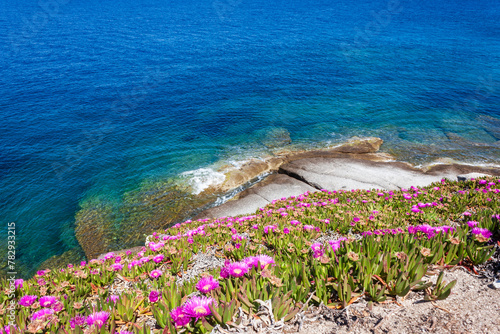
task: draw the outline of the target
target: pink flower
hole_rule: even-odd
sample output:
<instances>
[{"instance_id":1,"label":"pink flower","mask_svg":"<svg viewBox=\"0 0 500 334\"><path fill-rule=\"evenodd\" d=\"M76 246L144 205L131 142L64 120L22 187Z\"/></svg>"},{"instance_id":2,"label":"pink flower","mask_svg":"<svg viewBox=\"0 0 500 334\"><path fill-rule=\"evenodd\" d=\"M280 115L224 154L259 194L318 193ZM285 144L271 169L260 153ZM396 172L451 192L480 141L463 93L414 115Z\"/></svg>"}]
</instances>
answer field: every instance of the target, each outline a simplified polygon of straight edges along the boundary
<instances>
[{"instance_id":1,"label":"pink flower","mask_svg":"<svg viewBox=\"0 0 500 334\"><path fill-rule=\"evenodd\" d=\"M30 306L37 300L38 296L34 295L25 295L19 299L19 304L25 307L29 307Z\"/></svg>"},{"instance_id":2,"label":"pink flower","mask_svg":"<svg viewBox=\"0 0 500 334\"><path fill-rule=\"evenodd\" d=\"M118 301L119 297L119 295L111 295L107 298L107 302L111 301L110 300L114 303L116 303Z\"/></svg>"},{"instance_id":3,"label":"pink flower","mask_svg":"<svg viewBox=\"0 0 500 334\"><path fill-rule=\"evenodd\" d=\"M120 264L120 263L116 263L111 266L114 271L121 271L123 269L123 265Z\"/></svg>"},{"instance_id":4,"label":"pink flower","mask_svg":"<svg viewBox=\"0 0 500 334\"><path fill-rule=\"evenodd\" d=\"M39 300L41 306L46 308L50 307L56 302L56 298L53 296L44 296L40 298L40 302Z\"/></svg>"},{"instance_id":5,"label":"pink flower","mask_svg":"<svg viewBox=\"0 0 500 334\"><path fill-rule=\"evenodd\" d=\"M148 297L150 302L153 303L157 302L159 298L159 292L155 290L152 290L149 295L149 297Z\"/></svg>"},{"instance_id":6,"label":"pink flower","mask_svg":"<svg viewBox=\"0 0 500 334\"><path fill-rule=\"evenodd\" d=\"M269 229L270 230L273 232L275 232L275 230L279 227L276 225L267 225L269 226L265 226L264 229L264 233L267 233L265 234L269 233Z\"/></svg>"},{"instance_id":7,"label":"pink flower","mask_svg":"<svg viewBox=\"0 0 500 334\"><path fill-rule=\"evenodd\" d=\"M44 308L34 313L33 313L31 317L31 320L34 321L38 319L45 319L50 316L54 314L54 309Z\"/></svg>"},{"instance_id":8,"label":"pink flower","mask_svg":"<svg viewBox=\"0 0 500 334\"><path fill-rule=\"evenodd\" d=\"M191 318L190 316L186 315L183 311L183 306L175 308L170 312L170 315L176 327L181 327L186 325L190 322Z\"/></svg>"},{"instance_id":9,"label":"pink flower","mask_svg":"<svg viewBox=\"0 0 500 334\"><path fill-rule=\"evenodd\" d=\"M240 277L245 275L249 270L249 268L247 264L243 262L235 262L225 266L225 270L226 268L228 274L233 277Z\"/></svg>"},{"instance_id":10,"label":"pink flower","mask_svg":"<svg viewBox=\"0 0 500 334\"><path fill-rule=\"evenodd\" d=\"M115 253L111 252L109 253L107 253L104 257L105 260L111 259L115 257Z\"/></svg>"},{"instance_id":11,"label":"pink flower","mask_svg":"<svg viewBox=\"0 0 500 334\"><path fill-rule=\"evenodd\" d=\"M480 228L476 227L472 229L471 232L476 235L482 235L484 238L488 239L492 236L492 232L485 228Z\"/></svg>"},{"instance_id":12,"label":"pink flower","mask_svg":"<svg viewBox=\"0 0 500 334\"><path fill-rule=\"evenodd\" d=\"M194 318L198 318L207 316L211 315L211 311L209 307L210 306L215 304L214 298L200 297L195 296L188 300L186 302L183 306L183 313L188 316Z\"/></svg>"},{"instance_id":13,"label":"pink flower","mask_svg":"<svg viewBox=\"0 0 500 334\"><path fill-rule=\"evenodd\" d=\"M163 261L164 257L164 255L163 254L159 254L153 257L153 261L156 263L159 263Z\"/></svg>"},{"instance_id":14,"label":"pink flower","mask_svg":"<svg viewBox=\"0 0 500 334\"><path fill-rule=\"evenodd\" d=\"M19 288L23 288L23 286L24 280L22 279L16 279L14 282L16 291Z\"/></svg>"},{"instance_id":15,"label":"pink flower","mask_svg":"<svg viewBox=\"0 0 500 334\"><path fill-rule=\"evenodd\" d=\"M78 315L70 319L70 325L73 330L74 328L75 330L76 326L82 327L85 325L86 321L86 318L87 317Z\"/></svg>"},{"instance_id":16,"label":"pink flower","mask_svg":"<svg viewBox=\"0 0 500 334\"><path fill-rule=\"evenodd\" d=\"M100 328L106 323L108 319L110 314L108 312L102 311L100 312L92 313L92 314L88 316L86 320L89 327L94 325L99 328Z\"/></svg>"},{"instance_id":17,"label":"pink flower","mask_svg":"<svg viewBox=\"0 0 500 334\"><path fill-rule=\"evenodd\" d=\"M207 277L205 277L200 279L200 280L196 285L197 290L201 291L199 292L207 293L219 287L219 282L216 280L211 276Z\"/></svg>"},{"instance_id":18,"label":"pink flower","mask_svg":"<svg viewBox=\"0 0 500 334\"><path fill-rule=\"evenodd\" d=\"M157 269L158 270L152 270L150 273L150 277L155 279L161 277L163 273L162 271Z\"/></svg>"},{"instance_id":19,"label":"pink flower","mask_svg":"<svg viewBox=\"0 0 500 334\"><path fill-rule=\"evenodd\" d=\"M470 221L466 223L468 224L467 225L471 228L476 227L479 223L476 221Z\"/></svg>"}]
</instances>

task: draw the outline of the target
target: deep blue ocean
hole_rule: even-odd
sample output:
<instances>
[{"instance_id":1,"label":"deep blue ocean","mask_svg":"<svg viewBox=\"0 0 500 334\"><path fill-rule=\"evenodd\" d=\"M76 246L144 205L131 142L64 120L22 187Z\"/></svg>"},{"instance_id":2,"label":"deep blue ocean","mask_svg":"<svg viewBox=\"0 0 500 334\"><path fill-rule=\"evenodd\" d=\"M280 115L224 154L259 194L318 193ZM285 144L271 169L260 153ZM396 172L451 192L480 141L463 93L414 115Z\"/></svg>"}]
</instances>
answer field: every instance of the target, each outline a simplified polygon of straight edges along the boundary
<instances>
[{"instance_id":1,"label":"deep blue ocean","mask_svg":"<svg viewBox=\"0 0 500 334\"><path fill-rule=\"evenodd\" d=\"M100 219L114 226L115 235L164 217L159 206L182 210L183 193L172 194L180 180L201 187L219 176L214 167L268 154L267 139L272 132L289 133L293 148L322 147L355 136L378 136L385 140L383 150L418 165L445 158L476 164L500 164L500 1L492 0L356 0L288 1L240 0L187 0L181 1L131 0L0 0L0 180L1 248L6 249L6 223L16 222L17 242L16 267L26 277L51 256L71 253L72 260L83 254L75 235L77 216L84 225L87 219ZM114 246L137 245L137 239L119 239Z\"/></svg>"}]
</instances>

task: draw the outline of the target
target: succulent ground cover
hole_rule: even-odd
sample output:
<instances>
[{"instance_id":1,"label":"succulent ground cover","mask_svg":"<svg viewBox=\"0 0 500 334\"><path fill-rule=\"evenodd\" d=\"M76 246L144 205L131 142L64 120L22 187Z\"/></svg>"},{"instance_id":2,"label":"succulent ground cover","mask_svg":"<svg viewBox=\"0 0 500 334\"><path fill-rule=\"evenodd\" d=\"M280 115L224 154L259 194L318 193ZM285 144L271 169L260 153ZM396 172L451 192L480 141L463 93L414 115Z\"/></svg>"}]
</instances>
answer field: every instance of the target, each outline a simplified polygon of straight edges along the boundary
<instances>
[{"instance_id":1,"label":"succulent ground cover","mask_svg":"<svg viewBox=\"0 0 500 334\"><path fill-rule=\"evenodd\" d=\"M412 291L422 291L425 300L432 301L447 298L455 282L444 282L441 273L434 284L424 276L431 270L435 273L459 265L474 271L476 266L487 262L494 252L500 232L499 179L487 178L461 182L442 181L423 188L412 187L398 191L359 190L345 191L322 191L274 201L254 215L185 222L147 237L146 245L137 255L130 252L120 255L110 253L100 260L95 259L55 270L41 270L31 280L1 281L0 303L1 307L0 333L162 333L207 333L221 329L228 330L248 325L248 319L279 329L310 307L321 306L339 310L363 298L373 304L406 297ZM14 305L15 326L9 326L10 305ZM201 266L200 257L209 261Z\"/></svg>"}]
</instances>

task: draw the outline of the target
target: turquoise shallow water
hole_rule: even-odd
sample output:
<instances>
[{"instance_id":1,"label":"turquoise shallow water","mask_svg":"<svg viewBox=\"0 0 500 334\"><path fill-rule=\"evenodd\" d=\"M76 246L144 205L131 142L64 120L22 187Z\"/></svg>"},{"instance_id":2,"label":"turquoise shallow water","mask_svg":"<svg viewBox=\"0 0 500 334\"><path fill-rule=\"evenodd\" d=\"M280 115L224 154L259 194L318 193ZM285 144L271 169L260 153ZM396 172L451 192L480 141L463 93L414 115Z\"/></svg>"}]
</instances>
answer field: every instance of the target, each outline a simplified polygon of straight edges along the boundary
<instances>
[{"instance_id":1,"label":"turquoise shallow water","mask_svg":"<svg viewBox=\"0 0 500 334\"><path fill-rule=\"evenodd\" d=\"M183 177L205 182L218 175L207 172L214 164L239 161L267 153L266 139L274 131L287 131L296 147L319 147L354 136L378 136L386 140L382 150L396 154L399 159L422 165L443 156L470 163L498 163L500 159L500 3L492 1L335 1L213 1L161 2L148 0L108 2L86 1L60 1L50 10L31 0L4 1L0 19L0 57L0 209L3 224L16 221L18 237L18 264L26 276L49 257L80 248L75 236L75 220L90 228L112 229L110 247L132 245L140 239L119 237L136 226L139 232L183 214L176 213L200 204L172 184L183 172L198 171Z\"/></svg>"}]
</instances>

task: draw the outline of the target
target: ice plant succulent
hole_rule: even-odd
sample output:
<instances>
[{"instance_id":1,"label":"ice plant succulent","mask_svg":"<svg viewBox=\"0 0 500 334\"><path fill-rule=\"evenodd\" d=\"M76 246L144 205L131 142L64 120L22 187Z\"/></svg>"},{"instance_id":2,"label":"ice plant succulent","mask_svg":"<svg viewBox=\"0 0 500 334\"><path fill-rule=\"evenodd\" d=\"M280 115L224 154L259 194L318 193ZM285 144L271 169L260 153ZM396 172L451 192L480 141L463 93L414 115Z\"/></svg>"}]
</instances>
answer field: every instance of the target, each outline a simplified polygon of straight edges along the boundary
<instances>
[{"instance_id":1,"label":"ice plant succulent","mask_svg":"<svg viewBox=\"0 0 500 334\"><path fill-rule=\"evenodd\" d=\"M154 303L158 301L159 297L159 295L160 295L158 291L154 290L152 290L149 295L148 298L151 303Z\"/></svg>"},{"instance_id":2,"label":"ice plant succulent","mask_svg":"<svg viewBox=\"0 0 500 334\"><path fill-rule=\"evenodd\" d=\"M161 270L152 270L150 273L150 277L154 279L161 277L163 273Z\"/></svg>"},{"instance_id":3,"label":"ice plant succulent","mask_svg":"<svg viewBox=\"0 0 500 334\"><path fill-rule=\"evenodd\" d=\"M82 327L84 326L86 322L86 317L84 316L78 315L70 319L70 327L73 329L77 328L75 327L77 326Z\"/></svg>"},{"instance_id":4,"label":"ice plant succulent","mask_svg":"<svg viewBox=\"0 0 500 334\"><path fill-rule=\"evenodd\" d=\"M190 322L191 318L190 316L184 313L183 308L181 305L180 307L174 308L170 313L170 315L175 326L177 327L181 327L186 325Z\"/></svg>"},{"instance_id":5,"label":"ice plant succulent","mask_svg":"<svg viewBox=\"0 0 500 334\"><path fill-rule=\"evenodd\" d=\"M211 315L211 311L209 306L216 305L214 299L209 297L199 297L195 296L185 302L183 306L183 313L190 317L195 318L205 317Z\"/></svg>"},{"instance_id":6,"label":"ice plant succulent","mask_svg":"<svg viewBox=\"0 0 500 334\"><path fill-rule=\"evenodd\" d=\"M244 262L233 262L223 268L228 275L234 277L241 277L245 275L249 270L249 266ZM222 270L221 272L221 277L222 275Z\"/></svg>"},{"instance_id":7,"label":"ice plant succulent","mask_svg":"<svg viewBox=\"0 0 500 334\"><path fill-rule=\"evenodd\" d=\"M55 311L52 309L46 308L44 308L40 310L33 313L31 317L31 320L34 321L38 319L44 319L49 316L54 314Z\"/></svg>"},{"instance_id":8,"label":"ice plant succulent","mask_svg":"<svg viewBox=\"0 0 500 334\"><path fill-rule=\"evenodd\" d=\"M29 307L30 306L37 300L38 296L34 295L25 295L19 299L19 304L25 307Z\"/></svg>"},{"instance_id":9,"label":"ice plant succulent","mask_svg":"<svg viewBox=\"0 0 500 334\"><path fill-rule=\"evenodd\" d=\"M219 282L216 280L211 276L207 277L205 277L201 278L199 282L196 285L196 289L201 292L203 293L207 293L219 287Z\"/></svg>"},{"instance_id":10,"label":"ice plant succulent","mask_svg":"<svg viewBox=\"0 0 500 334\"><path fill-rule=\"evenodd\" d=\"M101 312L96 312L89 315L86 319L88 326L97 326L95 327L101 328L107 321L111 313L103 311L99 311Z\"/></svg>"},{"instance_id":11,"label":"ice plant succulent","mask_svg":"<svg viewBox=\"0 0 500 334\"><path fill-rule=\"evenodd\" d=\"M51 307L52 305L56 303L57 300L56 299L54 296L42 296L39 301L41 306L47 308Z\"/></svg>"}]
</instances>

